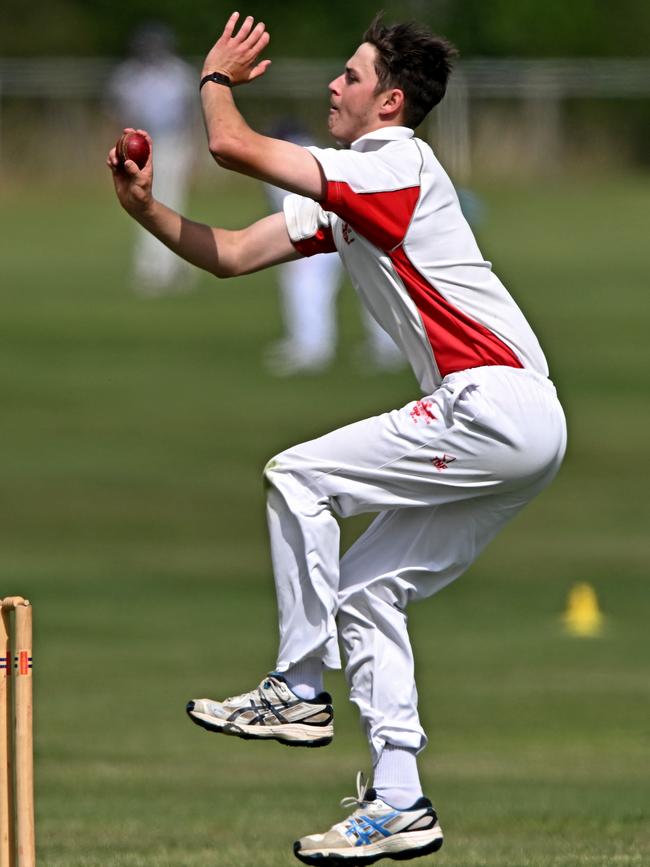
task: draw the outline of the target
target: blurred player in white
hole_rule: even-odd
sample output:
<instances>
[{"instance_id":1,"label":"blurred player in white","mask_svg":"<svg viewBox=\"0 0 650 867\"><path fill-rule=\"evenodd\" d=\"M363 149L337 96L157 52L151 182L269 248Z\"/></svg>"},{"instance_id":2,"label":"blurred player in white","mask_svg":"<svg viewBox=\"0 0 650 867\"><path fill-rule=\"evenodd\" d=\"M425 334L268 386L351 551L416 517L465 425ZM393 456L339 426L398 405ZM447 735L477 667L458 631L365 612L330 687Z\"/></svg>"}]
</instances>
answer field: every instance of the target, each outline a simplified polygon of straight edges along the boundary
<instances>
[{"instance_id":1,"label":"blurred player in white","mask_svg":"<svg viewBox=\"0 0 650 867\"><path fill-rule=\"evenodd\" d=\"M231 86L256 80L270 64L258 58L270 39L264 26L247 17L237 31L237 12L205 59L201 90L210 150L221 165L290 190L283 212L234 232L190 222L151 198L149 164L141 171L131 162L119 173L114 151L108 157L121 203L132 216L184 257L218 276L234 276L297 257L337 250L363 302L405 353L423 394L405 405L281 452L267 464L268 518L279 611L280 644L276 667L253 691L224 700L196 699L187 706L192 720L209 730L245 738L272 739L297 746L325 746L334 735L331 697L323 691L323 670L340 667L338 639L343 645L352 700L359 706L373 759L373 789L359 781L352 815L329 830L298 839L293 849L299 860L313 865L370 864L382 857L408 859L438 850L443 834L430 801L422 795L416 757L427 741L418 716L413 657L407 629L407 604L432 595L462 574L491 540L556 475L566 447L565 420L538 340L521 312L480 251L459 206L453 186L428 145L412 132L444 95L454 51L446 41L413 24L386 26L376 19L338 78L330 83L329 131L345 149L304 148L251 131L236 107ZM340 561L337 516L346 517L364 512L380 513Z\"/></svg>"},{"instance_id":2,"label":"blurred player in white","mask_svg":"<svg viewBox=\"0 0 650 867\"><path fill-rule=\"evenodd\" d=\"M264 360L270 372L279 376L318 373L333 362L337 345L336 298L342 282L343 270L340 258L335 252L318 256L301 258L278 266L277 273L280 290L285 336L270 347ZM367 343L360 355L360 363L365 364L369 372L387 372L404 367L404 357L392 339L362 305L361 312ZM305 129L294 119L284 119L269 130L269 135L305 147L315 144ZM273 212L282 212L287 190L265 183L264 188Z\"/></svg>"},{"instance_id":3,"label":"blurred player in white","mask_svg":"<svg viewBox=\"0 0 650 867\"><path fill-rule=\"evenodd\" d=\"M175 53L173 31L162 22L152 21L141 24L134 32L130 42L130 56L116 68L109 82L109 110L122 127L145 127L156 141L156 168L154 185L155 195L171 207L181 209L185 207L196 148L196 71ZM190 288L197 274L191 266L145 230L138 230L134 246L132 283L134 291L145 296L156 296Z\"/></svg>"}]
</instances>

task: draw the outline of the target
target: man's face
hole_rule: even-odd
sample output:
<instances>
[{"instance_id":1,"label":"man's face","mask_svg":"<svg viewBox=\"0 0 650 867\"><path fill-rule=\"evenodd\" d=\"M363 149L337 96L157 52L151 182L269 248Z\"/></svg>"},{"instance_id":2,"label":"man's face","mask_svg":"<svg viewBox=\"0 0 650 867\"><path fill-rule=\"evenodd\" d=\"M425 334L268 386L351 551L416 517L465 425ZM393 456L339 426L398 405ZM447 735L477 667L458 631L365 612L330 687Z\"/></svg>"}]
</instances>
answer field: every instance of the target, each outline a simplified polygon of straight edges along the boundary
<instances>
[{"instance_id":1,"label":"man's face","mask_svg":"<svg viewBox=\"0 0 650 867\"><path fill-rule=\"evenodd\" d=\"M379 121L379 109L382 103L382 94L377 94L378 79L375 69L376 48L368 43L363 43L346 64L345 71L329 84L330 98L330 109L328 117L328 128L333 137L342 143L349 144L358 138L382 125Z\"/></svg>"}]
</instances>

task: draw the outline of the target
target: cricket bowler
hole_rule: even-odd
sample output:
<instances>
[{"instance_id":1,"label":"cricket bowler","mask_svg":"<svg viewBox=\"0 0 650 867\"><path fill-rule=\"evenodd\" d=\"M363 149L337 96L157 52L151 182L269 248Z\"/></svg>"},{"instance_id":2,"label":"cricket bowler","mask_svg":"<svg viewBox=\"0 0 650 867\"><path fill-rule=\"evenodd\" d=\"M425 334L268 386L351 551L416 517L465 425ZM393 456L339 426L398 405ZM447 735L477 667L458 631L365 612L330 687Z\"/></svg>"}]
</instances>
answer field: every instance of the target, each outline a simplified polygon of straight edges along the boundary
<instances>
[{"instance_id":1,"label":"cricket bowler","mask_svg":"<svg viewBox=\"0 0 650 867\"><path fill-rule=\"evenodd\" d=\"M408 403L290 448L270 460L265 469L268 523L279 616L279 649L274 668L254 690L224 700L196 699L187 705L191 720L212 732L306 747L326 747L334 733L332 700L322 684L325 670L341 668L340 641L352 701L358 706L370 748L373 772L372 789L359 777L348 819L294 843L296 858L313 865L365 865L385 857L403 861L437 851L444 840L437 814L421 787L416 759L428 741L418 716L413 655L405 618L408 605L436 593L463 573L502 528L554 478L567 446L565 420L539 341L518 306L482 254L461 211L453 185L428 144L413 133L445 93L455 51L446 40L413 23L389 25L377 16L338 77L331 82L328 124L335 148L304 147L256 133L240 115L233 88L253 85L271 63L262 57L270 38L264 24L234 13L205 59L199 87L209 147L218 165L289 191L282 210L235 232L190 221L154 199L151 190L155 150L142 170L129 160L120 168L114 149L107 156L119 201L129 214L178 255L220 278L245 274L301 257L337 251L362 302L407 357L421 390ZM341 559L337 518L377 512L369 527Z\"/></svg>"}]
</instances>

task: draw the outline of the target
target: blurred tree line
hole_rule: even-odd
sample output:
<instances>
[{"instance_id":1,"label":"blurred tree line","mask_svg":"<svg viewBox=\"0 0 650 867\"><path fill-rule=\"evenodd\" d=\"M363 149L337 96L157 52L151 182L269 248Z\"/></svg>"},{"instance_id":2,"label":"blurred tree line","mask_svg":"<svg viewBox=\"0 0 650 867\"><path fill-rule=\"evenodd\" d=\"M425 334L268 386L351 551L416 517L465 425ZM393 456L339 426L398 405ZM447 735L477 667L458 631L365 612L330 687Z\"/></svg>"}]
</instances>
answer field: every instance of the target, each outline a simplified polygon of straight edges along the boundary
<instances>
[{"instance_id":1,"label":"blurred tree line","mask_svg":"<svg viewBox=\"0 0 650 867\"><path fill-rule=\"evenodd\" d=\"M199 56L208 50L233 8L267 22L272 38L269 54L284 57L340 57L354 48L373 15L383 7L388 20L418 19L453 40L465 57L480 56L560 57L565 56L647 56L650 31L650 2L642 0L544 0L384 0L338 0L308 5L294 1L248 0L243 5L215 3L204 0L130 0L129 4L108 0L3 0L0 33L0 56L117 55L125 53L132 27L153 18L165 21L177 32L181 53Z\"/></svg>"}]
</instances>

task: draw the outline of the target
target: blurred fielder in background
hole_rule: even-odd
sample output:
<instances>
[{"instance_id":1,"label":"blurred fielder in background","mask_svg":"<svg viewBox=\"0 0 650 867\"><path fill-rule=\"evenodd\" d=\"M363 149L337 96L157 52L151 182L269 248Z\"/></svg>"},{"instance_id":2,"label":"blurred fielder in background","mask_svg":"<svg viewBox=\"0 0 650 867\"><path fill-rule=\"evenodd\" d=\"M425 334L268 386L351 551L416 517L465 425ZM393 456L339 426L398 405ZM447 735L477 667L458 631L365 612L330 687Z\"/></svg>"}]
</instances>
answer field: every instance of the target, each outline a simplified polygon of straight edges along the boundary
<instances>
[{"instance_id":1,"label":"blurred fielder in background","mask_svg":"<svg viewBox=\"0 0 650 867\"><path fill-rule=\"evenodd\" d=\"M321 372L334 361L337 343L336 298L344 276L340 257L335 253L313 257L304 257L278 266L277 271L281 297L285 337L268 348L265 359L268 371L277 376L288 376ZM392 339L362 305L361 314L366 337L366 344L359 353L359 361L368 372L379 373L401 369L406 361ZM306 147L316 145L307 131L297 120L289 118L275 124L267 135ZM265 191L273 212L282 211L287 190L265 183Z\"/></svg>"},{"instance_id":2,"label":"blurred fielder in background","mask_svg":"<svg viewBox=\"0 0 650 867\"><path fill-rule=\"evenodd\" d=\"M171 29L162 22L150 21L142 24L135 29L130 41L130 56L116 68L109 82L108 94L109 100L108 110L122 126L145 127L156 141L156 166L155 195L174 209L185 208L196 146L196 72L175 53L175 38ZM195 277L194 269L147 231L138 229L133 255L132 287L136 293L145 296L158 296L189 288Z\"/></svg>"},{"instance_id":3,"label":"blurred fielder in background","mask_svg":"<svg viewBox=\"0 0 650 867\"><path fill-rule=\"evenodd\" d=\"M465 571L491 539L556 475L566 447L566 423L540 345L524 316L479 251L450 181L429 147L412 132L444 95L454 50L449 43L414 24L386 26L376 18L339 77L330 83L329 130L344 149L305 148L253 132L236 108L231 87L256 80L271 63L258 58L270 40L264 25L234 13L204 62L201 91L210 151L220 165L289 190L283 210L237 232L190 222L151 197L152 161L141 172L131 161L120 171L114 149L107 157L120 201L129 214L181 256L219 277L234 276L309 255L337 250L363 302L408 358L424 396L399 409L358 422L279 454L267 464L268 520L279 611L280 645L275 669L253 691L223 700L197 699L187 705L191 719L209 730L246 738L266 738L297 746L325 746L333 737L332 699L323 689L323 670L340 668L338 638L343 644L352 699L359 707L372 754L373 789L359 779L353 814L326 832L304 837L293 845L298 859L311 864L367 864L385 856L402 860L438 850L443 836L435 811L421 790L416 757L427 741L418 716L413 657L405 614L408 603L434 594ZM337 515L345 517L365 512L380 514L340 561Z\"/></svg>"}]
</instances>

